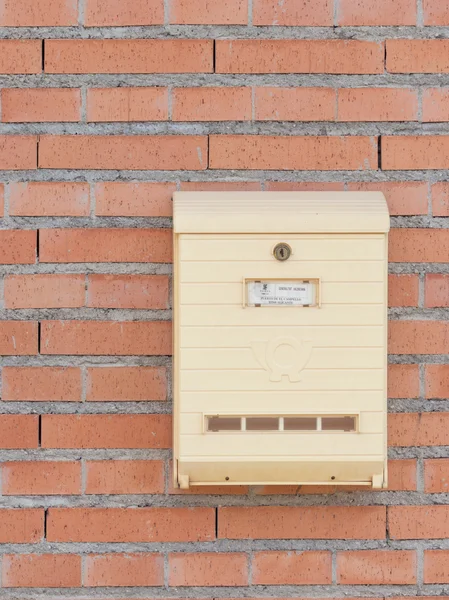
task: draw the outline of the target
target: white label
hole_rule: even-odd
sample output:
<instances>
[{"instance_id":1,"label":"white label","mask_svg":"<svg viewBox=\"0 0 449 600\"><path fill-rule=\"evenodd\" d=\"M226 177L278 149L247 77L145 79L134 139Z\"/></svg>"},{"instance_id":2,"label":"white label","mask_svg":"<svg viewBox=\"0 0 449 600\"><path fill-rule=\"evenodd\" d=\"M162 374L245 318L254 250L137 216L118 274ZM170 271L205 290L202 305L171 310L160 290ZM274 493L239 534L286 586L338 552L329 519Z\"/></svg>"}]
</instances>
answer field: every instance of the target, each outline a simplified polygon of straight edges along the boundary
<instances>
[{"instance_id":1,"label":"white label","mask_svg":"<svg viewBox=\"0 0 449 600\"><path fill-rule=\"evenodd\" d=\"M264 280L260 281L250 281L247 283L248 289L248 305L275 306L297 306L314 305L316 296L315 291L315 282L290 281L275 281Z\"/></svg>"}]
</instances>

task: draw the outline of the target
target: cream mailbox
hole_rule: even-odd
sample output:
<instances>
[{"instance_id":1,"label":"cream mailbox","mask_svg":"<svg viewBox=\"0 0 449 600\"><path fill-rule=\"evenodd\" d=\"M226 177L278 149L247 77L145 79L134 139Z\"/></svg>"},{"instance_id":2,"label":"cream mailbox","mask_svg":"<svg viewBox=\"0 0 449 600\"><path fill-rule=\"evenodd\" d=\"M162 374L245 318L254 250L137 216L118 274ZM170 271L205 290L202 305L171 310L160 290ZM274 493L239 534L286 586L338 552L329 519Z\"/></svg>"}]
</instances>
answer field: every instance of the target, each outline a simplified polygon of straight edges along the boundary
<instances>
[{"instance_id":1,"label":"cream mailbox","mask_svg":"<svg viewBox=\"0 0 449 600\"><path fill-rule=\"evenodd\" d=\"M174 382L175 398L174 443L175 484L182 488L198 485L273 484L325 484L386 486L386 416L387 238L389 215L383 194L376 192L241 192L237 193L179 192L174 194L174 243L175 249L174 308Z\"/></svg>"}]
</instances>

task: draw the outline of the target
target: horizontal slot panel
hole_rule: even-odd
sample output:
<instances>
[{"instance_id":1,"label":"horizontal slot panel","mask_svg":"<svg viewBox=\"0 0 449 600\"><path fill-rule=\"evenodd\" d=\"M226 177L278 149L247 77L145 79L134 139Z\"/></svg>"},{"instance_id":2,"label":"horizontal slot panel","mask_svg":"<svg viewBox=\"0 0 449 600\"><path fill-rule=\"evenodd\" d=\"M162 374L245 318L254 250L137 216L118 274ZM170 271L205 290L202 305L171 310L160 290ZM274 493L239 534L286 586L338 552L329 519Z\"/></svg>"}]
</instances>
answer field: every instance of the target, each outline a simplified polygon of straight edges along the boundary
<instances>
[{"instance_id":1,"label":"horizontal slot panel","mask_svg":"<svg viewBox=\"0 0 449 600\"><path fill-rule=\"evenodd\" d=\"M205 416L206 432L211 433L226 433L230 431L240 431L244 433L256 431L276 431L281 434L292 431L313 431L318 433L324 431L355 432L357 427L357 416L340 415L324 416L296 415L266 416L268 415L246 415L237 417L229 416L218 415L214 416ZM184 417L183 415L180 422L184 422Z\"/></svg>"}]
</instances>

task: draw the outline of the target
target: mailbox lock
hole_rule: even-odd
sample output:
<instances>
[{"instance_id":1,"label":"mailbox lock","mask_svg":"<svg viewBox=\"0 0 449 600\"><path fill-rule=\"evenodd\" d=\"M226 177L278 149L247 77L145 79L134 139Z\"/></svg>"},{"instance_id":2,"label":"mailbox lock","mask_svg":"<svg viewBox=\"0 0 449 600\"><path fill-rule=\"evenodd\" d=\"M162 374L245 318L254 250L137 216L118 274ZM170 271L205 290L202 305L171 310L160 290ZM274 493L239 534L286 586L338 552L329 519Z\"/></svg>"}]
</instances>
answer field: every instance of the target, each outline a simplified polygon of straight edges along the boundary
<instances>
[{"instance_id":1,"label":"mailbox lock","mask_svg":"<svg viewBox=\"0 0 449 600\"><path fill-rule=\"evenodd\" d=\"M277 244L276 245L273 250L273 254L277 261L285 261L289 259L291 255L292 251L291 247L286 243L282 242Z\"/></svg>"}]
</instances>

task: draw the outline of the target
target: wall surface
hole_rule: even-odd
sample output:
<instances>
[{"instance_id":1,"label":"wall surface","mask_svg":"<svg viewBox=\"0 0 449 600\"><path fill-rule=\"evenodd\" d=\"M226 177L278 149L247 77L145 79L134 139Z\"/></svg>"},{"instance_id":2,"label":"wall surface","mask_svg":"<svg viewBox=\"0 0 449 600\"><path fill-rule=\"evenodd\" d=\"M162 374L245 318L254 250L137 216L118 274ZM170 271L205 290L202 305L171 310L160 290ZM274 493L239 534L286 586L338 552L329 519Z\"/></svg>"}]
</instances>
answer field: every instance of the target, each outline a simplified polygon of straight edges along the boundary
<instances>
[{"instance_id":1,"label":"wall surface","mask_svg":"<svg viewBox=\"0 0 449 600\"><path fill-rule=\"evenodd\" d=\"M449 0L78 0L2 0L0 7L0 208L0 342L1 366L0 437L0 598L196 598L445 596L449 583L449 130ZM170 482L171 400L171 194L175 190L383 190L391 211L389 422L390 488L379 492L298 487L211 489L181 493Z\"/></svg>"}]
</instances>

